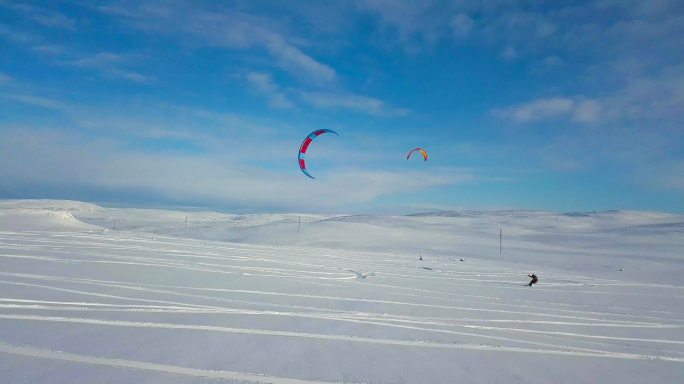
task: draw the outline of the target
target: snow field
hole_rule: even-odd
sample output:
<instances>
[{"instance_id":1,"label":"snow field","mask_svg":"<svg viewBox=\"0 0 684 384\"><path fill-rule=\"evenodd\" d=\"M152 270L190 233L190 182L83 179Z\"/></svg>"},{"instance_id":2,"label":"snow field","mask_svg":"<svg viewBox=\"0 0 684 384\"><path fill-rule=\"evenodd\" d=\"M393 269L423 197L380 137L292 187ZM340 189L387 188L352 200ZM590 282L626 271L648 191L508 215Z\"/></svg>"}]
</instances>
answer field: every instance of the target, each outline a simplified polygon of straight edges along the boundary
<instances>
[{"instance_id":1,"label":"snow field","mask_svg":"<svg viewBox=\"0 0 684 384\"><path fill-rule=\"evenodd\" d=\"M366 216L338 217L306 216L302 235L291 234L298 215L261 215L257 217L203 213L188 229L167 222L185 213L112 209L72 202L6 202L0 205L0 371L7 383L110 383L133 382L161 383L250 382L273 383L431 383L470 382L474 383L577 382L673 383L684 377L684 280L681 275L683 240L676 224L681 216L617 212L577 216L523 212L445 216L382 217ZM490 242L490 228L497 228L507 221L504 255L498 256L498 244ZM143 225L115 230L101 226L114 217ZM540 277L540 283L532 288L525 286L531 267ZM581 252L584 244L592 244L593 252Z\"/></svg>"}]
</instances>

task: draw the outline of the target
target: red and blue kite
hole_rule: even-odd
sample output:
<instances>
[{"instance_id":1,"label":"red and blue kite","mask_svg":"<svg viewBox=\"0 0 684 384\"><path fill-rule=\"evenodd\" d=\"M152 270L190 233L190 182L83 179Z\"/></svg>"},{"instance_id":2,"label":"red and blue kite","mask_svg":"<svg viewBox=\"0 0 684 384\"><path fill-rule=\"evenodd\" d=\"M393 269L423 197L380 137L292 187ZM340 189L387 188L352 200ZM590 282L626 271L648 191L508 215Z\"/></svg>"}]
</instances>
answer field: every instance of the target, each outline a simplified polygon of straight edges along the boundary
<instances>
[{"instance_id":1,"label":"red and blue kite","mask_svg":"<svg viewBox=\"0 0 684 384\"><path fill-rule=\"evenodd\" d=\"M298 158L299 167L304 174L310 178L315 179L307 170L305 156L309 146L313 140L320 135L324 133L332 133L339 136L335 131L328 129L319 129L309 134L304 140L300 147Z\"/></svg>"}]
</instances>

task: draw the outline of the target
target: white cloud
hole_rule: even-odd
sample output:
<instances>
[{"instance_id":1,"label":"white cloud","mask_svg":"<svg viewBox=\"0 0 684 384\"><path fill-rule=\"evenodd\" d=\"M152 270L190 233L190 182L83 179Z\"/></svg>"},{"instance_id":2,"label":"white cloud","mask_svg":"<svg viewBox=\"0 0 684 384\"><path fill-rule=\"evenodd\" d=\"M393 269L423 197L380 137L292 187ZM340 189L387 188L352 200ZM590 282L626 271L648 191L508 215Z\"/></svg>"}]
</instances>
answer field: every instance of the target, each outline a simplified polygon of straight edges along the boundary
<instances>
[{"instance_id":1,"label":"white cloud","mask_svg":"<svg viewBox=\"0 0 684 384\"><path fill-rule=\"evenodd\" d=\"M261 94L268 98L270 107L281 108L290 108L295 107L293 103L285 94L290 94L291 96L298 95L300 100L316 108L322 109L339 110L350 110L376 116L403 116L411 112L407 109L397 108L390 106L382 100L366 96L340 92L307 91L299 89L289 89L286 91L282 90L274 81L271 75L267 73L251 72L246 77L254 92Z\"/></svg>"},{"instance_id":2,"label":"white cloud","mask_svg":"<svg viewBox=\"0 0 684 384\"><path fill-rule=\"evenodd\" d=\"M274 83L270 74L266 73L251 72L246 76L249 83L257 93L264 95L268 98L270 106L276 108L291 108L294 106L281 91L278 85Z\"/></svg>"},{"instance_id":3,"label":"white cloud","mask_svg":"<svg viewBox=\"0 0 684 384\"><path fill-rule=\"evenodd\" d=\"M218 112L175 104L169 104L146 97L142 99L123 101L119 104L96 107L80 105L71 105L65 111L69 119L69 126L98 136L107 137L114 135L131 140L135 143L165 141L181 144L205 152L229 152L241 158L267 162L270 158L283 158L292 155L291 151L278 152L282 145L280 132L290 129L287 123L279 121L261 120L257 117L250 118L232 113ZM248 141L245 132L258 138L253 141ZM264 137L269 137L269 143L276 143L271 147L262 141ZM235 142L241 142L241 146L236 147ZM298 143L290 143L295 148Z\"/></svg>"},{"instance_id":4,"label":"white cloud","mask_svg":"<svg viewBox=\"0 0 684 384\"><path fill-rule=\"evenodd\" d=\"M64 46L57 44L50 43L48 39L39 32L34 30L28 31L24 28L13 26L8 26L0 22L0 36L15 44L19 45L23 47L42 54L53 55L62 55L68 52Z\"/></svg>"},{"instance_id":5,"label":"white cloud","mask_svg":"<svg viewBox=\"0 0 684 384\"><path fill-rule=\"evenodd\" d=\"M450 38L461 40L465 38L500 52L500 57L508 60L515 59L532 65L545 64L548 70L567 70L570 65L574 74L586 86L584 93L593 99L592 88L598 94L615 94L628 90L620 89L623 85L646 80L667 67L684 62L684 40L678 37L684 35L684 14L681 9L681 0L663 0L647 2L636 0L586 2L570 4L566 2L551 2L540 8L517 2L483 1L468 1L448 2L436 0L397 3L389 0L360 0L358 9L378 17L380 32L389 30L397 33L384 33L379 41L383 43L394 40L396 46L413 51L432 46L437 41L444 41ZM669 95L653 95L659 100L653 104L668 104ZM671 75L669 82L681 80L682 76ZM560 69L559 64L570 64ZM472 18L476 14L476 26ZM567 75L559 72L558 77Z\"/></svg>"},{"instance_id":6,"label":"white cloud","mask_svg":"<svg viewBox=\"0 0 684 384\"><path fill-rule=\"evenodd\" d=\"M335 82L337 75L334 69L305 53L291 42L298 40L289 36L290 31L280 32L275 21L227 8L214 8L208 11L191 5L144 4L132 3L127 11L121 11L121 7L111 7L97 8L102 12L121 17L134 27L142 30L176 35L185 40L190 40L192 44L208 45L241 50L257 47L265 50L275 61L277 66L305 81L316 84L325 84Z\"/></svg>"},{"instance_id":7,"label":"white cloud","mask_svg":"<svg viewBox=\"0 0 684 384\"><path fill-rule=\"evenodd\" d=\"M64 63L67 65L83 68L93 69L98 71L105 77L121 79L141 84L149 84L155 81L153 77L142 74L134 70L129 69L135 62L139 61L139 57L132 55L107 52L101 52L99 53L83 57Z\"/></svg>"},{"instance_id":8,"label":"white cloud","mask_svg":"<svg viewBox=\"0 0 684 384\"><path fill-rule=\"evenodd\" d=\"M155 78L145 75L139 73L134 71L112 68L105 72L106 75L112 77L122 79L136 83L143 84L149 84L155 82Z\"/></svg>"},{"instance_id":9,"label":"white cloud","mask_svg":"<svg viewBox=\"0 0 684 384\"><path fill-rule=\"evenodd\" d=\"M464 38L468 36L471 32L476 22L471 17L464 13L459 13L453 17L451 21L451 28L453 33L455 37L460 38Z\"/></svg>"},{"instance_id":10,"label":"white cloud","mask_svg":"<svg viewBox=\"0 0 684 384\"><path fill-rule=\"evenodd\" d=\"M136 10L126 7L122 4L110 4L108 5L96 6L95 9L100 12L106 14L118 16L131 17L135 17L137 13Z\"/></svg>"},{"instance_id":11,"label":"white cloud","mask_svg":"<svg viewBox=\"0 0 684 384\"><path fill-rule=\"evenodd\" d=\"M39 44L32 47L32 50L43 54L56 56L59 55L63 55L69 51L63 46L55 44Z\"/></svg>"},{"instance_id":12,"label":"white cloud","mask_svg":"<svg viewBox=\"0 0 684 384\"><path fill-rule=\"evenodd\" d=\"M83 57L79 59L70 62L75 66L87 68L109 68L115 65L121 64L126 62L130 60L130 56L120 54L116 54L108 52L103 52L92 55Z\"/></svg>"},{"instance_id":13,"label":"white cloud","mask_svg":"<svg viewBox=\"0 0 684 384\"><path fill-rule=\"evenodd\" d=\"M495 110L494 113L500 117L513 120L518 123L527 123L552 119L565 118L580 123L593 123L598 121L602 116L602 106L599 101L576 98L556 97L554 98L540 99L517 105L508 108Z\"/></svg>"},{"instance_id":14,"label":"white cloud","mask_svg":"<svg viewBox=\"0 0 684 384\"><path fill-rule=\"evenodd\" d=\"M589 98L579 95L536 100L493 111L496 115L521 123L539 121L554 118L565 118L578 123L591 123L613 121L621 121L624 125L648 127L655 120L664 129L677 129L671 127L682 124L684 117L684 62L669 66L663 67L651 73L625 79L622 87L608 92L604 91L601 98Z\"/></svg>"},{"instance_id":15,"label":"white cloud","mask_svg":"<svg viewBox=\"0 0 684 384\"><path fill-rule=\"evenodd\" d=\"M402 108L396 108L388 105L383 101L375 98L364 96L346 93L313 92L301 91L299 96L306 102L315 107L323 109L343 109L356 111L378 116L403 116L409 114L410 110Z\"/></svg>"},{"instance_id":16,"label":"white cloud","mask_svg":"<svg viewBox=\"0 0 684 384\"><path fill-rule=\"evenodd\" d=\"M542 64L548 67L555 67L560 66L564 64L564 61L557 56L553 55L549 55L542 60Z\"/></svg>"},{"instance_id":17,"label":"white cloud","mask_svg":"<svg viewBox=\"0 0 684 384\"><path fill-rule=\"evenodd\" d=\"M458 184L475 181L475 176L466 171L452 170L444 170L440 173L429 174L424 172L386 171L359 169L351 169L347 170L340 170L337 174L329 172L326 176L331 177L328 185L330 189L328 193L341 201L347 200L346 204L368 202L382 196L393 194L413 192L439 186Z\"/></svg>"},{"instance_id":18,"label":"white cloud","mask_svg":"<svg viewBox=\"0 0 684 384\"><path fill-rule=\"evenodd\" d=\"M516 60L519 56L518 52L514 47L510 46L508 46L501 52L500 57L505 60Z\"/></svg>"},{"instance_id":19,"label":"white cloud","mask_svg":"<svg viewBox=\"0 0 684 384\"><path fill-rule=\"evenodd\" d=\"M463 39L472 27L469 22L467 14L470 8L436 0L416 1L369 0L359 0L356 7L362 11L376 16L379 21L379 27L376 33L382 36L381 43L388 43L413 54L435 46L439 41L449 38Z\"/></svg>"},{"instance_id":20,"label":"white cloud","mask_svg":"<svg viewBox=\"0 0 684 384\"><path fill-rule=\"evenodd\" d=\"M684 199L684 160L681 159L677 160L668 160L660 162L657 164L640 164L632 180L642 188L673 191L680 193Z\"/></svg>"},{"instance_id":21,"label":"white cloud","mask_svg":"<svg viewBox=\"0 0 684 384\"><path fill-rule=\"evenodd\" d=\"M0 36L3 36L13 43L23 45L28 45L35 44L43 40L36 34L27 32L12 28L0 23Z\"/></svg>"},{"instance_id":22,"label":"white cloud","mask_svg":"<svg viewBox=\"0 0 684 384\"><path fill-rule=\"evenodd\" d=\"M671 189L677 190L684 193L684 161L680 161L680 162L669 165L660 170L662 173L662 181L665 186Z\"/></svg>"},{"instance_id":23,"label":"white cloud","mask_svg":"<svg viewBox=\"0 0 684 384\"><path fill-rule=\"evenodd\" d=\"M585 101L575 102L572 118L574 121L582 123L590 123L598 121L601 115L602 107L600 103L594 100L583 100Z\"/></svg>"},{"instance_id":24,"label":"white cloud","mask_svg":"<svg viewBox=\"0 0 684 384\"><path fill-rule=\"evenodd\" d=\"M353 204L369 202L382 196L471 181L475 178L466 171L450 170L434 173L398 171L394 172L363 169L334 169L317 175L318 179L313 181L301 175L294 161L282 172L253 167L231 154L188 155L153 153L128 150L119 144L69 136L54 132L22 130L0 132L0 187L30 185L46 188L58 187L74 190L105 190L111 193L122 190L139 190L158 195L161 202L165 199L210 204L233 204L252 207L276 207L282 209L310 210L335 209Z\"/></svg>"},{"instance_id":25,"label":"white cloud","mask_svg":"<svg viewBox=\"0 0 684 384\"><path fill-rule=\"evenodd\" d=\"M266 45L268 50L273 56L277 58L280 66L287 71L295 74L301 78L310 79L309 81L316 83L332 83L336 78L336 74L335 70L305 54L295 47L286 43L278 37L271 37Z\"/></svg>"},{"instance_id":26,"label":"white cloud","mask_svg":"<svg viewBox=\"0 0 684 384\"><path fill-rule=\"evenodd\" d=\"M632 120L637 119L668 121L681 121L684 117L684 57L681 62L673 65L660 68L657 72L628 79L626 86L610 97L612 113Z\"/></svg>"},{"instance_id":27,"label":"white cloud","mask_svg":"<svg viewBox=\"0 0 684 384\"><path fill-rule=\"evenodd\" d=\"M71 31L75 30L76 22L74 19L56 11L27 4L16 3L16 4L11 3L6 6L11 9L25 16L34 22L46 27L66 29Z\"/></svg>"},{"instance_id":28,"label":"white cloud","mask_svg":"<svg viewBox=\"0 0 684 384\"><path fill-rule=\"evenodd\" d=\"M75 20L57 12L52 12L42 11L36 13L32 16L33 20L42 25L47 27L56 28L60 28L69 30L74 31L76 25Z\"/></svg>"},{"instance_id":29,"label":"white cloud","mask_svg":"<svg viewBox=\"0 0 684 384\"><path fill-rule=\"evenodd\" d=\"M377 15L385 26L396 29L400 40L405 41L420 31L424 31L423 26L427 25L428 21L423 16L429 10L429 2L395 2L388 0L364 0L358 2L358 6L361 10L368 11Z\"/></svg>"},{"instance_id":30,"label":"white cloud","mask_svg":"<svg viewBox=\"0 0 684 384\"><path fill-rule=\"evenodd\" d=\"M548 99L541 99L508 108L494 111L496 114L502 117L508 118L521 123L536 121L568 114L574 109L574 101L571 99L559 97Z\"/></svg>"},{"instance_id":31,"label":"white cloud","mask_svg":"<svg viewBox=\"0 0 684 384\"><path fill-rule=\"evenodd\" d=\"M59 110L63 110L67 108L67 105L59 101L49 98L27 94L10 94L8 95L3 95L5 98L26 104L40 107L50 109Z\"/></svg>"}]
</instances>

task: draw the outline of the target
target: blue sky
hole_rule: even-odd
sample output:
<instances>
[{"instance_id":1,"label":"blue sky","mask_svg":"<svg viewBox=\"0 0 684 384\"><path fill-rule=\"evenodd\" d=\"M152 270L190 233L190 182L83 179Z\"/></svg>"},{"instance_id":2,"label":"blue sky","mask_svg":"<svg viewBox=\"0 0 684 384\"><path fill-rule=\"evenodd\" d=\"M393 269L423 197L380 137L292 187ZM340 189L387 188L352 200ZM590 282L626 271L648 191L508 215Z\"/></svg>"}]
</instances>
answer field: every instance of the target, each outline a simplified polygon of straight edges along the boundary
<instances>
[{"instance_id":1,"label":"blue sky","mask_svg":"<svg viewBox=\"0 0 684 384\"><path fill-rule=\"evenodd\" d=\"M0 0L0 198L61 198L140 206L197 206L233 211L347 212L409 212L443 209L540 209L562 211L621 209L684 212L684 38L684 4L680 1L405 1L368 0L337 2L301 1L237 1L226 4L210 1L17 2ZM305 135L318 128L334 129L340 136L321 136L311 147L307 158L314 181L299 172L296 153ZM427 149L430 160L405 159L407 151L418 146Z\"/></svg>"}]
</instances>

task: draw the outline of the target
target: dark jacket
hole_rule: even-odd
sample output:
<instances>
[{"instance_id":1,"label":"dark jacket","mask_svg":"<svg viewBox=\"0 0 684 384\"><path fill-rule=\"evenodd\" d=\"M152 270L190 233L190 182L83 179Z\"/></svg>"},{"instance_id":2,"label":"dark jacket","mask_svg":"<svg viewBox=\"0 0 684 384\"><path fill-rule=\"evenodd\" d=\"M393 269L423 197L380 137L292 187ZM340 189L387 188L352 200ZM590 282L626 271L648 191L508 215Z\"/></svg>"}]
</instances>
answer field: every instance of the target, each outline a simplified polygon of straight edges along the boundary
<instances>
[{"instance_id":1,"label":"dark jacket","mask_svg":"<svg viewBox=\"0 0 684 384\"><path fill-rule=\"evenodd\" d=\"M538 282L538 279L536 275L534 274L528 274L528 278L529 277L532 279L529 284L529 286Z\"/></svg>"}]
</instances>

